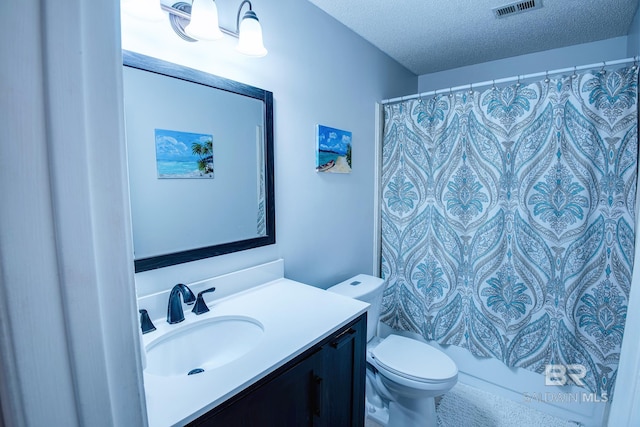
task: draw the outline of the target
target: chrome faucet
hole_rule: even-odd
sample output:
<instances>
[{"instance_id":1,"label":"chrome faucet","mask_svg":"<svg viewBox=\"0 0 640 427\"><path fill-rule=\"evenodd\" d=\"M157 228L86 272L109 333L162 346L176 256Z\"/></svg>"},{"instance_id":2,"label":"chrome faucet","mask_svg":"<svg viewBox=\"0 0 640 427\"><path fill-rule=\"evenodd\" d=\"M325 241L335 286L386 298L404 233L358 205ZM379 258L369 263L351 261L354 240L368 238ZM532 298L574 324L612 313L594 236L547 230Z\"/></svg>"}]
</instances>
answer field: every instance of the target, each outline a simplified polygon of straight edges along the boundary
<instances>
[{"instance_id":1,"label":"chrome faucet","mask_svg":"<svg viewBox=\"0 0 640 427\"><path fill-rule=\"evenodd\" d=\"M184 284L176 284L172 289L169 297L167 315L167 321L169 324L173 324L181 322L184 320L184 314L182 306L182 302L191 305L195 302L195 297L192 291ZM181 302L180 295L182 295L182 300Z\"/></svg>"}]
</instances>

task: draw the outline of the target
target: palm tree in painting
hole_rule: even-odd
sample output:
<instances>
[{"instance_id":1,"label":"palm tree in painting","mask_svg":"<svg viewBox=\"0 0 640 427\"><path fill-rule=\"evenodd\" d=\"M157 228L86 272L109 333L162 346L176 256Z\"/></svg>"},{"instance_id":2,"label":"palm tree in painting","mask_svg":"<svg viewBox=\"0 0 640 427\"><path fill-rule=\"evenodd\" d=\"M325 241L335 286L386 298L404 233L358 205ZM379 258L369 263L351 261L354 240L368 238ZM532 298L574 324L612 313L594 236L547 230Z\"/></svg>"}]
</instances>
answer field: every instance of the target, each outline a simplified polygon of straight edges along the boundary
<instances>
[{"instance_id":1,"label":"palm tree in painting","mask_svg":"<svg viewBox=\"0 0 640 427\"><path fill-rule=\"evenodd\" d=\"M199 157L198 163L198 167L202 174L212 174L213 172L212 140L208 138L204 143L196 142L192 142L192 153Z\"/></svg>"}]
</instances>

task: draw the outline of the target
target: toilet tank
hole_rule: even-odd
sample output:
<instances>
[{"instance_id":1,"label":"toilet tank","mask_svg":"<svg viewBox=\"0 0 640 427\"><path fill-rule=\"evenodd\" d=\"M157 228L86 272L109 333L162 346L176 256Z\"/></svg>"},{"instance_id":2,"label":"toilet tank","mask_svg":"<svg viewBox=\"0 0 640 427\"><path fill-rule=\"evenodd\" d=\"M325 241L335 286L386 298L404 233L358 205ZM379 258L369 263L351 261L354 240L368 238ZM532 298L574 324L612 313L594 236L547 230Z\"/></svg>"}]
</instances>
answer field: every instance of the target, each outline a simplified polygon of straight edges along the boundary
<instances>
[{"instance_id":1,"label":"toilet tank","mask_svg":"<svg viewBox=\"0 0 640 427\"><path fill-rule=\"evenodd\" d=\"M370 275L360 274L331 287L326 290L353 298L370 304L367 314L367 341L370 341L376 334L380 313L384 288L384 280Z\"/></svg>"}]
</instances>

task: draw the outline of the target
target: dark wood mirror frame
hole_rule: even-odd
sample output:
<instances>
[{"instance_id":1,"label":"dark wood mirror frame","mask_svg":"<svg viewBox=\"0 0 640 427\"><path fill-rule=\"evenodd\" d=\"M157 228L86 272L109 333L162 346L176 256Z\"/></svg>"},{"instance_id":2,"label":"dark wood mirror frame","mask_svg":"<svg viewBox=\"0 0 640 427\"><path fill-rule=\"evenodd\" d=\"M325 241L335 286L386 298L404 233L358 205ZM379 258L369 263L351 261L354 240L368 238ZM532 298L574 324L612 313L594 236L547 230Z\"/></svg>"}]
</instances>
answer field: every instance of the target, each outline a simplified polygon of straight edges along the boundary
<instances>
[{"instance_id":1,"label":"dark wood mirror frame","mask_svg":"<svg viewBox=\"0 0 640 427\"><path fill-rule=\"evenodd\" d=\"M273 116L273 96L272 92L200 71L129 51L123 51L123 65L141 70L214 88L259 100L264 103L264 129L265 145L264 149L265 209L266 235L248 239L235 241L139 259L134 260L136 273L244 250L274 244L276 240L275 235L274 167Z\"/></svg>"}]
</instances>

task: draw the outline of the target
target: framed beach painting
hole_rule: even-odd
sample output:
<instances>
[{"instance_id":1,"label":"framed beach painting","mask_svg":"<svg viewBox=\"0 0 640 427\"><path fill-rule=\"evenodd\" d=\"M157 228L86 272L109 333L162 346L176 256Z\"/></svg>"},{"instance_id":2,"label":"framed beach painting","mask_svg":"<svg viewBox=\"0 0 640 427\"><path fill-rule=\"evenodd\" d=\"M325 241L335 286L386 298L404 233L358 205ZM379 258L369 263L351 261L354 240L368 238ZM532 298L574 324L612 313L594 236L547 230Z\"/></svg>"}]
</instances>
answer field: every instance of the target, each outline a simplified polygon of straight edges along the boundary
<instances>
[{"instance_id":1,"label":"framed beach painting","mask_svg":"<svg viewBox=\"0 0 640 427\"><path fill-rule=\"evenodd\" d=\"M155 129L155 139L157 174L158 178L205 178L210 179L214 177L213 149L213 135L161 129Z\"/></svg>"},{"instance_id":2,"label":"framed beach painting","mask_svg":"<svg viewBox=\"0 0 640 427\"><path fill-rule=\"evenodd\" d=\"M316 172L343 173L350 173L352 166L352 133L348 131L338 129L321 125L317 125L317 131L316 140L317 144L316 157Z\"/></svg>"}]
</instances>

